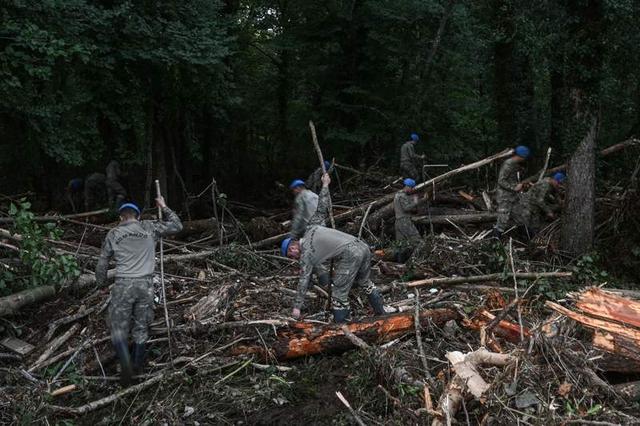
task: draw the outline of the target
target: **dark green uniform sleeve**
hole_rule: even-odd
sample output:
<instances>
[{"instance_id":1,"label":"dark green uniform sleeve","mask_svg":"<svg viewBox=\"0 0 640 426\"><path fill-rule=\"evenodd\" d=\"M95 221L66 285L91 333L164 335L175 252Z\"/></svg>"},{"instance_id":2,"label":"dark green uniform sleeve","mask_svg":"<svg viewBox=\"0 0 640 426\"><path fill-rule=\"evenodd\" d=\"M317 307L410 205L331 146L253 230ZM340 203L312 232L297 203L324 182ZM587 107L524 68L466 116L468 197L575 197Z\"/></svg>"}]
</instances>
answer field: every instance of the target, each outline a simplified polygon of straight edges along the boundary
<instances>
[{"instance_id":1,"label":"dark green uniform sleeve","mask_svg":"<svg viewBox=\"0 0 640 426\"><path fill-rule=\"evenodd\" d=\"M309 221L309 226L320 225L325 222L328 216L329 210L330 196L328 187L323 187L319 194L318 203L316 211Z\"/></svg>"},{"instance_id":2,"label":"dark green uniform sleeve","mask_svg":"<svg viewBox=\"0 0 640 426\"><path fill-rule=\"evenodd\" d=\"M156 238L163 237L175 234L179 232L184 228L179 217L176 213L167 207L162 209L163 217L164 219L161 221L153 222L154 233Z\"/></svg>"},{"instance_id":3,"label":"dark green uniform sleeve","mask_svg":"<svg viewBox=\"0 0 640 426\"><path fill-rule=\"evenodd\" d=\"M302 198L299 194L295 199L294 215L291 226L291 236L297 239L301 238L304 235L305 227L306 229L304 216L305 210L305 206Z\"/></svg>"},{"instance_id":4,"label":"dark green uniform sleeve","mask_svg":"<svg viewBox=\"0 0 640 426\"><path fill-rule=\"evenodd\" d=\"M97 263L95 275L96 275L96 285L100 287L104 286L107 280L108 267L109 265L109 260L114 254L113 249L110 232L106 237L103 243L100 255Z\"/></svg>"},{"instance_id":5,"label":"dark green uniform sleeve","mask_svg":"<svg viewBox=\"0 0 640 426\"><path fill-rule=\"evenodd\" d=\"M539 185L532 197L531 202L543 212L548 215L553 214L555 209L554 206L553 197L551 193L551 187L549 184Z\"/></svg>"}]
</instances>

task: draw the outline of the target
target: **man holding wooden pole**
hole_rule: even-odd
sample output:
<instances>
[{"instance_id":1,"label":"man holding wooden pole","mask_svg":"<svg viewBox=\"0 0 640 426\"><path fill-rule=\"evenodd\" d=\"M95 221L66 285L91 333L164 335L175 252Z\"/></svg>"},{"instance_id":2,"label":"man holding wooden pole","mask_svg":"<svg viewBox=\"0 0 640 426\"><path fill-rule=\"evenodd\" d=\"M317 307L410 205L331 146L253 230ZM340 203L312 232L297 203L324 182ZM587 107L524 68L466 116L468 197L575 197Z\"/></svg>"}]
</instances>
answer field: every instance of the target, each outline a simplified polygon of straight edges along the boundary
<instances>
[{"instance_id":1,"label":"man holding wooden pole","mask_svg":"<svg viewBox=\"0 0 640 426\"><path fill-rule=\"evenodd\" d=\"M162 210L165 220L153 221L147 220L139 221L140 210L134 203L126 203L119 207L120 221L119 225L108 232L102 247L96 270L96 285L101 286L107 281L107 272L110 258L115 258L115 284L112 289L109 310L109 320L112 341L121 366L121 383L128 386L134 372L138 374L142 372L145 353L145 343L148 338L148 327L154 317L154 297L153 276L155 269L155 243L162 237L177 233L182 230L182 224L177 214L167 207L163 197L159 196L156 200L157 206ZM128 348L128 336L131 328L134 343L133 362Z\"/></svg>"},{"instance_id":2,"label":"man holding wooden pole","mask_svg":"<svg viewBox=\"0 0 640 426\"><path fill-rule=\"evenodd\" d=\"M301 270L297 292L292 313L293 318L300 318L302 307L313 269L328 260L335 260L335 273L332 292L332 305L334 320L339 323L347 321L349 313L349 291L354 283L358 285L367 296L370 304L377 315L381 315L385 313L381 294L370 279L370 266L371 254L368 246L356 237L337 230L319 225L326 220L329 209L329 184L331 180L329 175L325 173L322 178L323 186L319 196L318 207L308 226L302 239L298 241L291 238L285 239L281 246L282 253L290 258L299 259Z\"/></svg>"}]
</instances>

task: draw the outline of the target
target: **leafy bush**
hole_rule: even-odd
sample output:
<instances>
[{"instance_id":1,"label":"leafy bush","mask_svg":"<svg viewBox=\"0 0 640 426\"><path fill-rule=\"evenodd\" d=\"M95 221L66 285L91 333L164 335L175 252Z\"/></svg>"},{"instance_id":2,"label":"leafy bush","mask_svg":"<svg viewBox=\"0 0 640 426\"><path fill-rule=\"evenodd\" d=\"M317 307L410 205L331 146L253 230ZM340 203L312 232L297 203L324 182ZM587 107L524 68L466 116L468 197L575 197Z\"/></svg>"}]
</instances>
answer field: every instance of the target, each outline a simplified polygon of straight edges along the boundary
<instances>
[{"instance_id":1,"label":"leafy bush","mask_svg":"<svg viewBox=\"0 0 640 426\"><path fill-rule=\"evenodd\" d=\"M9 214L14 220L13 233L21 235L19 256L21 264L15 268L3 267L0 271L0 294L9 294L23 289L45 285L56 285L78 276L80 272L77 262L73 256L64 254L57 254L49 241L58 240L63 232L53 223L48 223L41 225L34 221L34 215L30 210L32 204L22 199L19 204L11 204Z\"/></svg>"}]
</instances>

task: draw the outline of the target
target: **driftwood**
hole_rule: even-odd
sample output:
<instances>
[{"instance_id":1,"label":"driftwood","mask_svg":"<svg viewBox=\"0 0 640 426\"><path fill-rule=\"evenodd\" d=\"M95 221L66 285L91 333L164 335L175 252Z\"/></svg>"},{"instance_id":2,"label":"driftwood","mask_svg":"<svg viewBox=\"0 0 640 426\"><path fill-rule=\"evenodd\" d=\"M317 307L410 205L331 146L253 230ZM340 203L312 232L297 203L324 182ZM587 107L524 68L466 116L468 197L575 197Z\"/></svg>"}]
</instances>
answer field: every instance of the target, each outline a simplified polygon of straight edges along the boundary
<instances>
[{"instance_id":1,"label":"driftwood","mask_svg":"<svg viewBox=\"0 0 640 426\"><path fill-rule=\"evenodd\" d=\"M451 423L464 400L470 395L479 400L491 386L481 376L478 368L483 365L501 366L505 366L514 361L516 359L511 355L494 353L490 352L485 349L481 349L465 354L457 351L447 353L446 356L452 365L455 374L439 400L438 416L432 421L432 426L439 426Z\"/></svg>"},{"instance_id":2,"label":"driftwood","mask_svg":"<svg viewBox=\"0 0 640 426\"><path fill-rule=\"evenodd\" d=\"M281 329L278 333L278 340L274 346L268 350L257 346L236 348L235 353L252 353L281 360L286 360L323 353L340 353L355 348L354 343L346 336L340 324L319 325L307 322L291 323L289 329ZM400 313L371 318L358 322L347 323L348 330L366 343L380 343L390 341L415 331L413 313ZM423 327L428 327L430 322L441 325L452 319L459 319L459 314L454 310L446 309L421 310L420 317L420 322Z\"/></svg>"},{"instance_id":3,"label":"driftwood","mask_svg":"<svg viewBox=\"0 0 640 426\"><path fill-rule=\"evenodd\" d=\"M479 282L500 281L513 278L513 274L509 273L505 274L499 273L494 274L482 275L464 277L455 277L433 278L419 280L408 282L405 284L408 288L412 288L426 286L444 286ZM570 278L574 275L570 272L543 272L525 273L524 272L515 274L515 279L531 280L535 280L543 278Z\"/></svg>"}]
</instances>

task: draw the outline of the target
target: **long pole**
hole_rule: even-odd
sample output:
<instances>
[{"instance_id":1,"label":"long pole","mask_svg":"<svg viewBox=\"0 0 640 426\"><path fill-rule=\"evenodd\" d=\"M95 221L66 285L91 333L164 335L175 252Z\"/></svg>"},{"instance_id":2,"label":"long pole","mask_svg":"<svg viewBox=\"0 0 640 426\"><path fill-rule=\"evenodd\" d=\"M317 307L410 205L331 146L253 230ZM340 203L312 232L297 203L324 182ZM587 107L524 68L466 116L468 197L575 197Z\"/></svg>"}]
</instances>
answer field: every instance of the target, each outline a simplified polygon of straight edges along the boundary
<instances>
[{"instance_id":1,"label":"long pole","mask_svg":"<svg viewBox=\"0 0 640 426\"><path fill-rule=\"evenodd\" d=\"M323 173L327 173L324 163L324 158L319 145L315 128L314 124L310 119L309 124L312 136L312 141L318 157ZM330 195L329 198L329 215L330 219L331 227L335 229L335 222L332 209L332 203Z\"/></svg>"},{"instance_id":2,"label":"long pole","mask_svg":"<svg viewBox=\"0 0 640 426\"><path fill-rule=\"evenodd\" d=\"M172 348L171 339L171 329L167 306L166 293L164 277L164 257L163 240L162 235L159 240L160 252L160 277L163 303L165 319L167 329L167 333L169 349L169 353L171 364L173 364ZM155 182L157 198L161 197L160 181L156 179ZM163 220L162 211L161 207L158 207L158 220L161 221Z\"/></svg>"}]
</instances>

